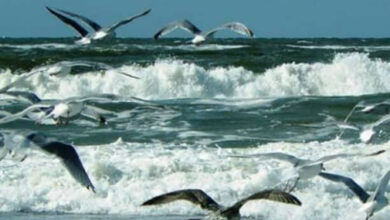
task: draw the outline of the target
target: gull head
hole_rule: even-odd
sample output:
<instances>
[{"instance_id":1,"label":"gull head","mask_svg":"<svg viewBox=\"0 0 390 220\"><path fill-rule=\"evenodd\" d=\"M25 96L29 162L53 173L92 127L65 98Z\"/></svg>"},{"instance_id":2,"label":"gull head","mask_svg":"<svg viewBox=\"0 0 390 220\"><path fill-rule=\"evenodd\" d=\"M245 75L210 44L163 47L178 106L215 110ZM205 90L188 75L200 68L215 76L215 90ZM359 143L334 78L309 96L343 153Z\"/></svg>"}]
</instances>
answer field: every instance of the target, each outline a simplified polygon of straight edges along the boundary
<instances>
[{"instance_id":1,"label":"gull head","mask_svg":"<svg viewBox=\"0 0 390 220\"><path fill-rule=\"evenodd\" d=\"M375 134L375 130L374 132L373 128L369 128L364 130L360 133L360 140L365 143L367 143L371 141L374 134Z\"/></svg>"}]
</instances>

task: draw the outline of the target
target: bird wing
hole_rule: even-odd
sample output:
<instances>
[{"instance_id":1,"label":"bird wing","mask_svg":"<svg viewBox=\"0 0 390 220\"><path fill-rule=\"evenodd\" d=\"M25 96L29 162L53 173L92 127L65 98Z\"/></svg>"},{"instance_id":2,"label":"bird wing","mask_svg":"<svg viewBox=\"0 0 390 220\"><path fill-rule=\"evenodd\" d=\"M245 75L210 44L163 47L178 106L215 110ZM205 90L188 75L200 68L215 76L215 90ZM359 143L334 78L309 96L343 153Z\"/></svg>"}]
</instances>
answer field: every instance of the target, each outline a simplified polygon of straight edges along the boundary
<instances>
[{"instance_id":1,"label":"bird wing","mask_svg":"<svg viewBox=\"0 0 390 220\"><path fill-rule=\"evenodd\" d=\"M81 113L82 115L86 117L91 118L104 124L106 121L105 117L104 117L99 113L96 111L94 106L88 105L84 105L84 107Z\"/></svg>"},{"instance_id":2,"label":"bird wing","mask_svg":"<svg viewBox=\"0 0 390 220\"><path fill-rule=\"evenodd\" d=\"M318 175L320 176L331 181L336 182L341 182L343 183L352 190L355 195L358 196L362 203L365 203L368 199L370 196L367 192L352 179L351 178L340 175L324 172L322 172Z\"/></svg>"},{"instance_id":3,"label":"bird wing","mask_svg":"<svg viewBox=\"0 0 390 220\"><path fill-rule=\"evenodd\" d=\"M60 14L48 7L46 7L46 8L49 12L55 16L63 22L68 25L74 29L83 37L85 37L88 33L88 31L86 30L76 22L75 21Z\"/></svg>"},{"instance_id":4,"label":"bird wing","mask_svg":"<svg viewBox=\"0 0 390 220\"><path fill-rule=\"evenodd\" d=\"M38 103L42 101L36 94L30 92L20 91L11 91L1 92L0 90L0 94L1 93L21 99L19 98L21 98L27 101L31 104L33 104Z\"/></svg>"},{"instance_id":5,"label":"bird wing","mask_svg":"<svg viewBox=\"0 0 390 220\"><path fill-rule=\"evenodd\" d=\"M302 160L292 155L284 153L278 152L273 152L269 153L265 153L246 155L233 155L229 157L242 158L248 158L259 157L269 159L276 159L286 161L294 165L298 164Z\"/></svg>"},{"instance_id":6,"label":"bird wing","mask_svg":"<svg viewBox=\"0 0 390 220\"><path fill-rule=\"evenodd\" d=\"M197 205L201 205L201 208L213 211L218 211L219 207L220 207L218 203L217 203L209 196L204 192L202 190L196 189L184 189L186 190L181 190L175 191L157 196L144 202L142 206L148 205L152 205L163 204L173 202L179 200L185 200Z\"/></svg>"},{"instance_id":7,"label":"bird wing","mask_svg":"<svg viewBox=\"0 0 390 220\"><path fill-rule=\"evenodd\" d=\"M10 122L18 119L21 118L28 113L28 112L33 111L37 109L43 108L47 108L51 107L51 105L43 104L34 104L19 112L15 114L4 117L0 119L0 124L2 124Z\"/></svg>"},{"instance_id":8,"label":"bird wing","mask_svg":"<svg viewBox=\"0 0 390 220\"><path fill-rule=\"evenodd\" d=\"M367 154L361 153L343 153L331 155L326 156L322 157L319 159L314 161L313 163L324 162L338 158L343 157L350 157L361 156L366 157L371 156L375 156L383 153L387 151L385 150L380 150L375 152Z\"/></svg>"},{"instance_id":9,"label":"bird wing","mask_svg":"<svg viewBox=\"0 0 390 220\"><path fill-rule=\"evenodd\" d=\"M379 184L378 185L374 194L374 198L381 197L379 196L384 196L385 191L387 186L390 179L390 169L381 179Z\"/></svg>"},{"instance_id":10,"label":"bird wing","mask_svg":"<svg viewBox=\"0 0 390 220\"><path fill-rule=\"evenodd\" d=\"M56 10L68 15L74 17L78 18L88 25L93 29L96 31L98 31L102 29L102 27L100 25L88 18L74 13L59 9L56 8Z\"/></svg>"},{"instance_id":11,"label":"bird wing","mask_svg":"<svg viewBox=\"0 0 390 220\"><path fill-rule=\"evenodd\" d=\"M61 159L67 169L73 177L75 179L82 185L91 190L95 193L95 189L89 178L87 173L84 168L80 159L76 151L73 146L59 142L55 141L40 146L42 150L55 155Z\"/></svg>"},{"instance_id":12,"label":"bird wing","mask_svg":"<svg viewBox=\"0 0 390 220\"><path fill-rule=\"evenodd\" d=\"M102 63L96 63L88 62L92 65L93 64L102 69L107 70L113 69L113 67L109 65ZM115 73L118 73L124 75L124 76L136 79L140 79L139 77L135 76L132 75L121 71L115 71Z\"/></svg>"},{"instance_id":13,"label":"bird wing","mask_svg":"<svg viewBox=\"0 0 390 220\"><path fill-rule=\"evenodd\" d=\"M6 92L11 88L13 87L20 82L36 74L37 73L41 72L41 70L37 70L35 71L34 71L20 75L15 81L6 86L2 88L0 88L0 93L2 93Z\"/></svg>"},{"instance_id":14,"label":"bird wing","mask_svg":"<svg viewBox=\"0 0 390 220\"><path fill-rule=\"evenodd\" d=\"M107 29L107 32L110 32L121 26L126 24L140 17L147 15L149 12L150 14L151 9L149 9L137 15L130 17L127 18L111 26Z\"/></svg>"},{"instance_id":15,"label":"bird wing","mask_svg":"<svg viewBox=\"0 0 390 220\"><path fill-rule=\"evenodd\" d=\"M264 199L279 202L300 206L302 204L298 198L297 198L293 195L289 193L278 190L273 189L271 190L267 190L261 191L251 195L250 196L239 201L229 208L230 210L234 210L238 211L245 203L251 200L255 200Z\"/></svg>"},{"instance_id":16,"label":"bird wing","mask_svg":"<svg viewBox=\"0 0 390 220\"><path fill-rule=\"evenodd\" d=\"M229 29L235 32L246 36L253 37L254 37L253 31L247 27L243 24L238 22L229 22L231 23L227 23L220 26L211 30L205 34L205 37L213 36L216 32L222 30Z\"/></svg>"},{"instance_id":17,"label":"bird wing","mask_svg":"<svg viewBox=\"0 0 390 220\"><path fill-rule=\"evenodd\" d=\"M72 97L64 99L62 102L66 103L77 102L109 102L116 98L115 97L109 94L103 94L99 95L100 94L96 95L92 95L76 97Z\"/></svg>"},{"instance_id":18,"label":"bird wing","mask_svg":"<svg viewBox=\"0 0 390 220\"><path fill-rule=\"evenodd\" d=\"M161 29L154 35L154 39L158 40L157 39L169 33L178 28L180 28L192 34L201 34L201 30L189 21L188 20L184 20L182 21L176 21L169 24Z\"/></svg>"}]
</instances>

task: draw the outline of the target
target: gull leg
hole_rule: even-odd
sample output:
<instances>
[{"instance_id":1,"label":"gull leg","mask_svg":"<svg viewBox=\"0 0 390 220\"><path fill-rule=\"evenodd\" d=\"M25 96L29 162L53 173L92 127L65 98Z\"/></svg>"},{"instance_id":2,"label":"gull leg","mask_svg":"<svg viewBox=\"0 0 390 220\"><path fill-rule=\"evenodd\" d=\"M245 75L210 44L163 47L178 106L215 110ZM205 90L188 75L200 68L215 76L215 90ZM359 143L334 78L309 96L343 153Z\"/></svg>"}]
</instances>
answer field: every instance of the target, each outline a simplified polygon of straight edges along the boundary
<instances>
[{"instance_id":1,"label":"gull leg","mask_svg":"<svg viewBox=\"0 0 390 220\"><path fill-rule=\"evenodd\" d=\"M294 184L287 192L291 193L296 187L298 182L300 178L298 177L297 177Z\"/></svg>"},{"instance_id":2,"label":"gull leg","mask_svg":"<svg viewBox=\"0 0 390 220\"><path fill-rule=\"evenodd\" d=\"M286 182L285 186L283 187L283 191L288 191L290 182L290 180L289 178Z\"/></svg>"},{"instance_id":3,"label":"gull leg","mask_svg":"<svg viewBox=\"0 0 390 220\"><path fill-rule=\"evenodd\" d=\"M25 155L21 158L20 162L23 162L27 157L27 155Z\"/></svg>"}]
</instances>

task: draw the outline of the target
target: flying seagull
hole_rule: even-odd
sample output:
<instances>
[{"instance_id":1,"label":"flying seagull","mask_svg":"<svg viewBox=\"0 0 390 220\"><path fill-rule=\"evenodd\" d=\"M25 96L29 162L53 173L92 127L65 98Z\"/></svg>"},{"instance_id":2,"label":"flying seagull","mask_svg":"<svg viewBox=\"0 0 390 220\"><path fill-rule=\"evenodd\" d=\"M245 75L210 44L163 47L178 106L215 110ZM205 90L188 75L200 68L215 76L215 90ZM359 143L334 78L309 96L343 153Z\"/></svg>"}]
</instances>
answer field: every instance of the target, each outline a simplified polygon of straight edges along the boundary
<instances>
[{"instance_id":1,"label":"flying seagull","mask_svg":"<svg viewBox=\"0 0 390 220\"><path fill-rule=\"evenodd\" d=\"M373 137L376 132L374 129L378 126L382 124L387 123L390 121L390 114L388 114L383 116L375 122L367 125L363 126L362 130L360 133L360 138L362 142L367 143L371 141Z\"/></svg>"},{"instance_id":2,"label":"flying seagull","mask_svg":"<svg viewBox=\"0 0 390 220\"><path fill-rule=\"evenodd\" d=\"M340 175L333 174L324 172L319 174L322 177L331 181L344 183L360 200L364 204L362 208L366 213L366 220L373 216L374 214L382 209L388 205L388 200L385 196L385 192L390 178L390 169L381 179L377 186L376 190L373 194L369 194L351 178Z\"/></svg>"},{"instance_id":3,"label":"flying seagull","mask_svg":"<svg viewBox=\"0 0 390 220\"><path fill-rule=\"evenodd\" d=\"M357 127L353 125L347 123L350 118L354 112L358 109L360 109L359 111L363 113L366 113L385 112L387 115L389 112L388 106L390 105L390 100L386 100L381 102L375 103L367 103L365 100L358 102L351 110L346 117L340 127L342 128L341 132L338 137L340 138L344 133L345 128L356 130L361 130L360 134L360 138L362 142L367 143L371 141L375 133L374 128L379 125L386 122L388 118L386 115L384 116L376 122L362 127ZM382 109L378 107L383 107Z\"/></svg>"},{"instance_id":4,"label":"flying seagull","mask_svg":"<svg viewBox=\"0 0 390 220\"><path fill-rule=\"evenodd\" d=\"M43 150L45 152L56 156L61 159L64 165L69 172L75 180L88 189L95 192L95 189L87 174L77 153L73 146L61 142L55 141L50 141L43 135L39 133L32 132L27 134L17 133L2 133L4 145L3 148L0 152L0 160L4 158L7 153L15 153L13 154L23 153L23 154L20 160L21 161L25 160L27 156L24 151L30 148Z\"/></svg>"},{"instance_id":5,"label":"flying seagull","mask_svg":"<svg viewBox=\"0 0 390 220\"><path fill-rule=\"evenodd\" d=\"M282 191L276 190L266 190L258 192L237 202L231 207L224 207L220 205L216 202L208 195L203 191L199 189L186 189L182 190L175 191L157 196L143 203L142 206L163 204L173 202L179 200L185 200L190 202L196 205L200 205L201 209L206 209L213 212L218 215L226 218L229 220L236 219L240 219L239 209L247 202L253 200L257 200L264 199L279 202L300 206L301 202L294 196L288 193Z\"/></svg>"},{"instance_id":6,"label":"flying seagull","mask_svg":"<svg viewBox=\"0 0 390 220\"><path fill-rule=\"evenodd\" d=\"M74 97L62 100L50 101L42 101L38 103L31 105L23 110L17 113L0 118L0 124L4 124L17 120L26 116L34 120L39 123L46 119L52 118L58 124L62 124L66 125L72 117L76 117L81 114L86 117L91 118L101 123L105 123L106 119L99 113L102 112L107 113L108 111L103 110L94 106L88 104L85 102L94 101L103 102L112 100L112 97L104 95L98 96ZM37 110L39 114L34 114Z\"/></svg>"},{"instance_id":7,"label":"flying seagull","mask_svg":"<svg viewBox=\"0 0 390 220\"><path fill-rule=\"evenodd\" d=\"M194 45L199 45L205 41L208 37L212 37L216 32L222 30L229 29L240 34L251 37L255 37L252 31L243 24L238 22L232 22L224 24L207 32L203 32L188 20L184 20L182 21L176 21L172 23L169 24L160 30L154 35L154 39L158 39L163 36L169 33L178 28L182 29L194 35L194 37L191 41Z\"/></svg>"},{"instance_id":8,"label":"flying seagull","mask_svg":"<svg viewBox=\"0 0 390 220\"><path fill-rule=\"evenodd\" d=\"M343 153L325 156L320 158L316 160L302 159L298 158L295 156L285 153L278 152L264 153L248 155L241 155L231 156L229 157L242 158L251 158L255 157L258 158L271 159L275 159L285 161L291 163L294 167L297 172L298 176L297 176L293 185L288 191L290 192L294 190L297 184L300 179L309 179L314 177L321 173L324 169L324 163L331 160L339 158L351 157L360 156L373 156L381 154L385 152L385 150L381 150L376 152L368 154L360 153Z\"/></svg>"},{"instance_id":9,"label":"flying seagull","mask_svg":"<svg viewBox=\"0 0 390 220\"><path fill-rule=\"evenodd\" d=\"M58 11L69 16L77 18L91 27L95 32L89 34L88 31L75 21L63 15L48 7L46 8L49 12L61 20L61 21L70 26L78 32L81 37L81 39L75 42L78 44L90 44L92 41L99 40L114 38L116 34L115 33L115 29L132 21L138 18L146 15L151 12L151 8L139 14L125 19L119 22L108 27L102 27L95 22L83 16L74 13L59 9L55 9Z\"/></svg>"}]
</instances>

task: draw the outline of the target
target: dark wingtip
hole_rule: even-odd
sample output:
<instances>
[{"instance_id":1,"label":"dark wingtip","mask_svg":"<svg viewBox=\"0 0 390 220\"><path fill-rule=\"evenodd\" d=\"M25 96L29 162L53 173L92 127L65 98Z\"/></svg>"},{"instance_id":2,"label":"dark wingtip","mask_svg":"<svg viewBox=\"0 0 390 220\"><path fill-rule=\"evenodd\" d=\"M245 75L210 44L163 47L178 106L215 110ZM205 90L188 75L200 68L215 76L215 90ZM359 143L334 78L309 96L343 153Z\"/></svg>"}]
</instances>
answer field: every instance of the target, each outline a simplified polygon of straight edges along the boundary
<instances>
[{"instance_id":1,"label":"dark wingtip","mask_svg":"<svg viewBox=\"0 0 390 220\"><path fill-rule=\"evenodd\" d=\"M387 151L385 150L380 150L376 152L375 152L369 155L371 156L375 156L383 153Z\"/></svg>"},{"instance_id":2,"label":"dark wingtip","mask_svg":"<svg viewBox=\"0 0 390 220\"><path fill-rule=\"evenodd\" d=\"M96 193L95 188L92 184L90 186L89 184L86 188L89 190L90 190L94 193Z\"/></svg>"},{"instance_id":3,"label":"dark wingtip","mask_svg":"<svg viewBox=\"0 0 390 220\"><path fill-rule=\"evenodd\" d=\"M157 33L153 36L154 40L158 40L159 38L160 32Z\"/></svg>"},{"instance_id":4,"label":"dark wingtip","mask_svg":"<svg viewBox=\"0 0 390 220\"><path fill-rule=\"evenodd\" d=\"M150 201L151 200L149 200L144 202L140 205L142 206L153 205Z\"/></svg>"},{"instance_id":5,"label":"dark wingtip","mask_svg":"<svg viewBox=\"0 0 390 220\"><path fill-rule=\"evenodd\" d=\"M144 13L145 15L151 12L152 9L147 9Z\"/></svg>"}]
</instances>

